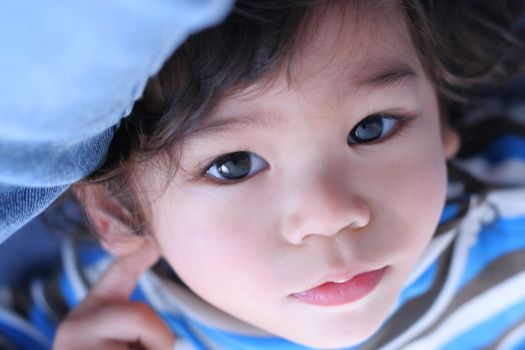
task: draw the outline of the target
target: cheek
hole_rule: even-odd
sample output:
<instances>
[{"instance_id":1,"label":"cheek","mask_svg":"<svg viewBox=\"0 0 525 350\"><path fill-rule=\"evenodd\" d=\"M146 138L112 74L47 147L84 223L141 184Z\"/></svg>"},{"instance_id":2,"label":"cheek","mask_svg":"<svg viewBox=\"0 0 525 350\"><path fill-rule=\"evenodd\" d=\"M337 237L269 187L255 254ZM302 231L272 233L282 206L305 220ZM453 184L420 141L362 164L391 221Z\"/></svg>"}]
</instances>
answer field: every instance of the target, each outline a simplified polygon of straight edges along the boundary
<instances>
[{"instance_id":1,"label":"cheek","mask_svg":"<svg viewBox=\"0 0 525 350\"><path fill-rule=\"evenodd\" d=\"M361 237L363 250L371 251L387 260L408 262L417 260L426 247L436 228L444 205L446 193L446 161L442 145L438 117L437 113L422 116L412 124L397 138L385 145L363 153L360 157L362 173L352 179L360 181L356 187L361 197L365 199L370 207L372 220L369 234Z\"/></svg>"},{"instance_id":2,"label":"cheek","mask_svg":"<svg viewBox=\"0 0 525 350\"><path fill-rule=\"evenodd\" d=\"M414 147L411 152L400 152L391 155L390 161L385 160L385 172L387 168L390 180L381 189L384 200L377 202L376 210L383 212L386 227L395 228L395 234L391 236L385 235L394 252L399 252L400 260L404 256L414 258L420 255L433 235L445 202L446 190L446 163L441 146L439 135L432 132L420 133L422 138L417 142L420 147ZM377 214L380 219L381 214Z\"/></svg>"},{"instance_id":3,"label":"cheek","mask_svg":"<svg viewBox=\"0 0 525 350\"><path fill-rule=\"evenodd\" d=\"M155 231L158 242L164 256L177 273L195 292L213 303L223 298L232 299L234 293L240 293L253 287L252 276L257 276L259 280L265 276L271 277L272 273L265 262L269 260L268 252L275 251L270 247L275 244L268 234L268 225L264 226L257 220L268 216L262 211L269 206L259 201L255 203L237 203L224 200L225 195L219 196L220 191L211 190L205 194L193 193L176 193L177 202L172 201L169 193L159 200L154 209ZM176 203L184 203L183 207Z\"/></svg>"}]
</instances>

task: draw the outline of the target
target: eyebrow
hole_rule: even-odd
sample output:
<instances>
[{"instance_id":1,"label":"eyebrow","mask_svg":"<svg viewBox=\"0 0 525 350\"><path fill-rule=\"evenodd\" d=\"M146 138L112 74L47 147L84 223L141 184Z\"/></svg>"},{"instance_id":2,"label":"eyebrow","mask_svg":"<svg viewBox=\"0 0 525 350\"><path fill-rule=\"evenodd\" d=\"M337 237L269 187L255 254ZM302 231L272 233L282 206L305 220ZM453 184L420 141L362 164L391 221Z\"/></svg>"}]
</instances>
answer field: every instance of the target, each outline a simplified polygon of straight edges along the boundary
<instances>
[{"instance_id":1,"label":"eyebrow","mask_svg":"<svg viewBox=\"0 0 525 350\"><path fill-rule=\"evenodd\" d=\"M243 114L231 116L227 118L205 122L189 132L188 138L208 136L215 134L225 133L234 129L238 129L262 127L268 128L277 126L282 124L284 120L278 115L272 113L268 113L268 111L261 110L251 114Z\"/></svg>"},{"instance_id":2,"label":"eyebrow","mask_svg":"<svg viewBox=\"0 0 525 350\"><path fill-rule=\"evenodd\" d=\"M277 114L262 110L249 115L244 114L230 116L226 118L217 120L205 121L190 132L189 137L195 136L200 137L207 135L223 133L236 129L260 127L267 127L265 128L275 127L283 123L283 118ZM377 67L356 75L351 79L352 83L353 89L358 89L362 87L370 87L376 89L385 89L398 84L408 79L412 79L417 77L416 72L406 64L399 62L391 62L388 64L382 64Z\"/></svg>"},{"instance_id":3,"label":"eyebrow","mask_svg":"<svg viewBox=\"0 0 525 350\"><path fill-rule=\"evenodd\" d=\"M370 69L370 72L365 72L354 76L354 81L358 87L362 85L377 88L386 88L399 83L409 78L413 78L417 77L415 70L405 63L395 61L385 64L381 64L377 67Z\"/></svg>"}]
</instances>

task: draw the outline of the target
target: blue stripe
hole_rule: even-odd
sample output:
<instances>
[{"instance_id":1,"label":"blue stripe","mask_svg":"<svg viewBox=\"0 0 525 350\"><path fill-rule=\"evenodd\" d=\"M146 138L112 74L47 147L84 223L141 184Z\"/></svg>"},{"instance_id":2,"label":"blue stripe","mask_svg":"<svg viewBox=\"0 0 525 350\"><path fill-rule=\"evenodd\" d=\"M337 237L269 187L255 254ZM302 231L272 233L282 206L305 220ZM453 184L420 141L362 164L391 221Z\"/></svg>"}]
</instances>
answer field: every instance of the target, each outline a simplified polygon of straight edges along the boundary
<instances>
[{"instance_id":1,"label":"blue stripe","mask_svg":"<svg viewBox=\"0 0 525 350\"><path fill-rule=\"evenodd\" d=\"M474 327L468 329L468 331L455 338L444 346L441 350L474 349L483 349L496 340L509 328L521 320L525 317L525 301L522 301L510 307L499 314L492 317L486 321Z\"/></svg>"},{"instance_id":2,"label":"blue stripe","mask_svg":"<svg viewBox=\"0 0 525 350\"><path fill-rule=\"evenodd\" d=\"M16 345L19 349L24 350L46 350L51 348L51 339L48 344L43 344L29 334L0 318L0 332ZM24 320L20 319L16 314L15 316L30 327L35 328Z\"/></svg>"},{"instance_id":3,"label":"blue stripe","mask_svg":"<svg viewBox=\"0 0 525 350\"><path fill-rule=\"evenodd\" d=\"M129 298L131 300L136 301L140 301L149 304L149 302L146 296L140 287L140 285L137 285L133 292L131 294Z\"/></svg>"},{"instance_id":4,"label":"blue stripe","mask_svg":"<svg viewBox=\"0 0 525 350\"><path fill-rule=\"evenodd\" d=\"M80 262L80 266L89 266L93 265L102 259L108 257L109 255L100 245L98 242L90 242L88 243L84 243L76 245L76 252Z\"/></svg>"},{"instance_id":5,"label":"blue stripe","mask_svg":"<svg viewBox=\"0 0 525 350\"><path fill-rule=\"evenodd\" d=\"M72 308L79 303L79 302L76 297L72 287L69 281L64 272L61 272L59 278L59 285L62 296L63 295L64 299L67 304L69 308Z\"/></svg>"},{"instance_id":6,"label":"blue stripe","mask_svg":"<svg viewBox=\"0 0 525 350\"><path fill-rule=\"evenodd\" d=\"M508 219L500 219L493 223L483 227L478 237L477 243L471 248L463 276L459 288L470 281L489 264L498 258L508 253L520 250L525 249L525 216L523 217Z\"/></svg>"},{"instance_id":7,"label":"blue stripe","mask_svg":"<svg viewBox=\"0 0 525 350\"><path fill-rule=\"evenodd\" d=\"M49 339L53 339L56 331L56 326L48 318L44 311L40 309L34 304L30 307L29 319L33 325L46 335Z\"/></svg>"},{"instance_id":8,"label":"blue stripe","mask_svg":"<svg viewBox=\"0 0 525 350\"><path fill-rule=\"evenodd\" d=\"M500 163L504 161L512 158L521 160L525 162L525 139L523 136L513 135L509 135L497 139L493 141L481 152L481 156L485 158L493 165Z\"/></svg>"},{"instance_id":9,"label":"blue stripe","mask_svg":"<svg viewBox=\"0 0 525 350\"><path fill-rule=\"evenodd\" d=\"M439 224L442 224L453 219L458 215L459 211L460 208L458 204L447 204L444 208L441 215L439 222Z\"/></svg>"},{"instance_id":10,"label":"blue stripe","mask_svg":"<svg viewBox=\"0 0 525 350\"><path fill-rule=\"evenodd\" d=\"M399 297L395 308L396 310L403 306L407 302L427 292L432 286L437 275L439 261L434 261L423 274L419 276L416 280L402 290ZM441 216L440 223L446 222L456 217L459 212L460 206L457 204L447 204L444 208Z\"/></svg>"},{"instance_id":11,"label":"blue stripe","mask_svg":"<svg viewBox=\"0 0 525 350\"><path fill-rule=\"evenodd\" d=\"M410 285L404 289L402 291L398 300L399 306L400 307L406 302L423 294L429 290L432 286L437 275L438 265L438 261L435 261L423 274Z\"/></svg>"},{"instance_id":12,"label":"blue stripe","mask_svg":"<svg viewBox=\"0 0 525 350\"><path fill-rule=\"evenodd\" d=\"M206 350L208 349L205 345L194 332L189 325L190 321L186 318L179 315L177 316L171 314L163 313L159 315L166 321L172 331L180 338L190 342L197 350ZM194 326L196 324L191 324Z\"/></svg>"}]
</instances>

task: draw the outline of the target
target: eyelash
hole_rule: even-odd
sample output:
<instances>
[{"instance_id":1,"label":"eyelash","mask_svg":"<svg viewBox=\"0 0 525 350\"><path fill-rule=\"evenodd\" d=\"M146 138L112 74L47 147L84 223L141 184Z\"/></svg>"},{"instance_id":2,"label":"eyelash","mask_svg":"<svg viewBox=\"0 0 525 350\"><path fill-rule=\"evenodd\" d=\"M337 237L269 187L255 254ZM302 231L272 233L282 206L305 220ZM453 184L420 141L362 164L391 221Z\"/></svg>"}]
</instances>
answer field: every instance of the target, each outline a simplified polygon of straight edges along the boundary
<instances>
[{"instance_id":1,"label":"eyelash","mask_svg":"<svg viewBox=\"0 0 525 350\"><path fill-rule=\"evenodd\" d=\"M353 147L360 146L368 146L381 143L394 137L399 136L401 132L415 117L414 115L400 115L384 113L375 113L377 114L372 114L364 118L355 125L350 131L348 135L350 136L356 129L366 121L370 121L371 119L384 118L383 120L395 121L397 123L390 130L376 139L368 141L359 142L353 143L348 142L348 145Z\"/></svg>"},{"instance_id":2,"label":"eyelash","mask_svg":"<svg viewBox=\"0 0 525 350\"><path fill-rule=\"evenodd\" d=\"M265 162L267 165L265 168L268 168L268 163L261 157L256 154L252 152L246 151L237 151L235 152L227 153L215 158L210 162L206 165L200 168L200 174L199 178L203 178L208 181L218 185L227 185L239 183L244 181L250 178L264 169L254 172L247 176L237 179L221 179L215 176L209 174L211 168L216 165L226 160L232 158L236 155L242 154L246 154L250 156L250 166L254 162L252 160Z\"/></svg>"},{"instance_id":3,"label":"eyelash","mask_svg":"<svg viewBox=\"0 0 525 350\"><path fill-rule=\"evenodd\" d=\"M349 135L361 124L371 118L383 117L383 118L396 121L397 125L393 126L390 132L378 139L367 142L357 143L351 144L347 142L348 146L354 147L359 146L368 146L382 143L395 137L400 135L402 131L416 116L407 114L403 115L384 113L375 113L377 114L372 114L362 119L350 130ZM260 172L260 170L248 176L238 179L233 180L221 179L209 174L209 170L220 162L236 154L243 153L256 156L263 161L265 160L253 152L245 151L236 151L234 152L226 153L214 158L211 162L204 163L205 165L197 167L199 168L198 175L195 179L197 181L204 181L216 185L234 185L246 181Z\"/></svg>"}]
</instances>

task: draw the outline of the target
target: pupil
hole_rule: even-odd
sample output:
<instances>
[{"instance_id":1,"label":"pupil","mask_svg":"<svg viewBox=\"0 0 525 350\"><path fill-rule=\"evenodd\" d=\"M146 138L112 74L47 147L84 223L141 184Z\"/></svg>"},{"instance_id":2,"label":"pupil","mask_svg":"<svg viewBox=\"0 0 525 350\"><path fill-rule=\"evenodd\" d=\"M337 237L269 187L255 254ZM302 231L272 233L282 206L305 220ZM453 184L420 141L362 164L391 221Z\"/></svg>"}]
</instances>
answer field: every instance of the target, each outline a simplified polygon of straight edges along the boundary
<instances>
[{"instance_id":1,"label":"pupil","mask_svg":"<svg viewBox=\"0 0 525 350\"><path fill-rule=\"evenodd\" d=\"M355 136L357 140L364 141L371 141L376 139L381 136L382 131L383 127L383 123L381 119L375 118L370 120L366 121L357 127L355 131Z\"/></svg>"},{"instance_id":2,"label":"pupil","mask_svg":"<svg viewBox=\"0 0 525 350\"><path fill-rule=\"evenodd\" d=\"M220 174L225 178L230 179L239 179L245 177L249 174L251 166L251 160L249 154L245 152L238 152L229 155L220 161L217 165L217 169Z\"/></svg>"}]
</instances>

